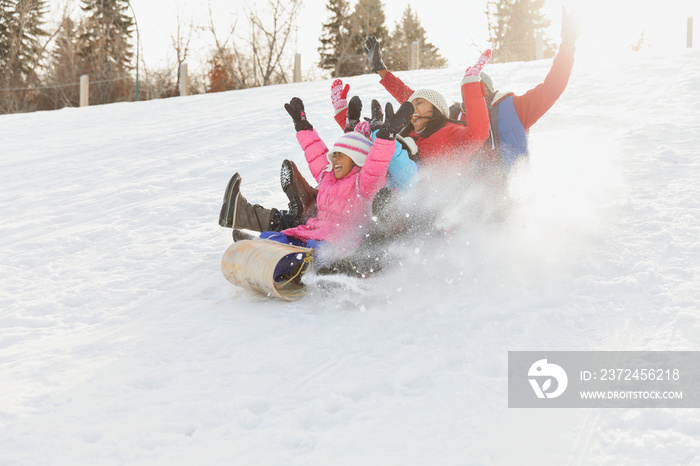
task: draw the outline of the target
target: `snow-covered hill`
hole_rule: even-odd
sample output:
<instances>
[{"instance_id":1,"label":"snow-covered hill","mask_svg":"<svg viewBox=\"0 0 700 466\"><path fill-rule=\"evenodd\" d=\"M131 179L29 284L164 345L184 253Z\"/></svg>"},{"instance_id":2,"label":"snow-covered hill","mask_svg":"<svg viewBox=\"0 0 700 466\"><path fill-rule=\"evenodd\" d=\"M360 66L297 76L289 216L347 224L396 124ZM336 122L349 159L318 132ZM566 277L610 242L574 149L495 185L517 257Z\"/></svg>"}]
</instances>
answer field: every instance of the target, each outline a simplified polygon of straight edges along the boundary
<instances>
[{"instance_id":1,"label":"snow-covered hill","mask_svg":"<svg viewBox=\"0 0 700 466\"><path fill-rule=\"evenodd\" d=\"M304 162L283 104L296 95L304 100L310 120L328 143L338 136L329 97L330 80L206 95L0 117L0 464L186 464L700 464L700 413L690 409L617 409L521 410L507 408L507 352L511 350L700 350L700 52L691 49L664 56L634 54L618 59L577 60L567 92L531 132L532 169L512 182L518 207L508 222L461 229L449 246L437 244L411 250L403 268L367 282L364 295L328 297L315 293L296 303L273 301L230 285L220 274L220 258L230 241L230 230L217 226L222 193L230 176L239 170L247 199L272 207L287 204L277 179L282 158ZM498 88L523 92L543 80L551 60L488 66ZM435 88L456 101L462 66L443 70L399 73L410 86ZM349 78L352 95L391 100L374 75Z\"/></svg>"}]
</instances>

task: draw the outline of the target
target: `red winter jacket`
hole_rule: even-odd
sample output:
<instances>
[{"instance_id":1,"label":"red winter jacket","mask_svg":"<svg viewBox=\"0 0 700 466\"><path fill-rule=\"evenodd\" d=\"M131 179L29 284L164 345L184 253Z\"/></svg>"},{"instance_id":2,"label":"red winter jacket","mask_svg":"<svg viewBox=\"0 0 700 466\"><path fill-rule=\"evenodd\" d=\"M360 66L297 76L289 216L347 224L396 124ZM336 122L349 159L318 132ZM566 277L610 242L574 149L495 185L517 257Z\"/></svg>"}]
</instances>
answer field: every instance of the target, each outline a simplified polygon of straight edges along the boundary
<instances>
[{"instance_id":1,"label":"red winter jacket","mask_svg":"<svg viewBox=\"0 0 700 466\"><path fill-rule=\"evenodd\" d=\"M513 102L517 114L526 131L545 114L553 105L558 99L566 88L570 77L574 61L575 46L565 44L561 44L558 52L553 61L552 66L543 83L528 91L522 95L514 95Z\"/></svg>"},{"instance_id":2,"label":"red winter jacket","mask_svg":"<svg viewBox=\"0 0 700 466\"><path fill-rule=\"evenodd\" d=\"M427 137L423 137L414 131L409 134L417 143L421 163L434 163L441 160L457 157L466 165L475 151L485 142L489 135L489 119L484 96L483 88L480 82L470 82L462 85L462 95L468 117L466 126L454 123L448 122L436 132ZM392 96L402 104L415 92L391 72L388 72L380 82Z\"/></svg>"}]
</instances>

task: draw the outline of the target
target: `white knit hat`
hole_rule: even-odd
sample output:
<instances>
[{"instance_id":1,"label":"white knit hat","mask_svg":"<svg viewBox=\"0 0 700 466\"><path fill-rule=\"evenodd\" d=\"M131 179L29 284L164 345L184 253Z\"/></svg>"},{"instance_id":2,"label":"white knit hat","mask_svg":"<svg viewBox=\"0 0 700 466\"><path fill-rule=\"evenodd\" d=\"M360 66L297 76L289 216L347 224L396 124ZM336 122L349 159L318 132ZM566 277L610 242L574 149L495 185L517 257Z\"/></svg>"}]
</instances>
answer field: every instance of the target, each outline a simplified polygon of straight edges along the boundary
<instances>
[{"instance_id":1,"label":"white knit hat","mask_svg":"<svg viewBox=\"0 0 700 466\"><path fill-rule=\"evenodd\" d=\"M327 158L331 163L331 153L338 152L345 154L351 158L356 165L363 166L370 149L371 143L365 136L358 132L349 132L340 137L333 146L327 153Z\"/></svg>"},{"instance_id":2,"label":"white knit hat","mask_svg":"<svg viewBox=\"0 0 700 466\"><path fill-rule=\"evenodd\" d=\"M449 117L449 107L445 98L442 94L434 90L430 89L419 89L410 96L408 100L410 102L418 98L424 99L428 101L439 111L447 118Z\"/></svg>"}]
</instances>

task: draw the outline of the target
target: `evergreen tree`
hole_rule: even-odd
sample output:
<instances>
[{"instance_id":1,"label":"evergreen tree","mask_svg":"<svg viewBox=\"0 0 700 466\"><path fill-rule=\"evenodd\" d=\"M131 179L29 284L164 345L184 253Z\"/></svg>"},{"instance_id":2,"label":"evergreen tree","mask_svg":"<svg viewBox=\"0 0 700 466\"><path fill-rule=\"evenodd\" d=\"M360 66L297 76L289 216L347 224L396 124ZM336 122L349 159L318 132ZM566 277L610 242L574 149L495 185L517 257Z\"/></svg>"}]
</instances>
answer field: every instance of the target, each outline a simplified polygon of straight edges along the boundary
<instances>
[{"instance_id":1,"label":"evergreen tree","mask_svg":"<svg viewBox=\"0 0 700 466\"><path fill-rule=\"evenodd\" d=\"M447 61L438 53L438 48L431 43L427 41L426 32L421 25L417 14L411 10L410 5L407 5L400 22L395 23L394 30L390 37L386 49L384 61L388 69L395 71L409 70L411 62L410 57L412 43L418 42L420 51L419 58L419 68L441 68L447 66Z\"/></svg>"},{"instance_id":2,"label":"evergreen tree","mask_svg":"<svg viewBox=\"0 0 700 466\"><path fill-rule=\"evenodd\" d=\"M9 53L11 41L9 35L9 31L11 27L13 12L13 1L9 0L0 0L0 69L3 74L8 68L8 62L10 51Z\"/></svg>"},{"instance_id":3,"label":"evergreen tree","mask_svg":"<svg viewBox=\"0 0 700 466\"><path fill-rule=\"evenodd\" d=\"M330 14L328 21L323 24L323 31L320 40L321 44L318 49L320 57L319 68L326 70L332 70L332 75L335 77L346 75L343 68L343 59L348 53L349 24L348 17L349 6L346 0L329 0L326 8Z\"/></svg>"},{"instance_id":4,"label":"evergreen tree","mask_svg":"<svg viewBox=\"0 0 700 466\"><path fill-rule=\"evenodd\" d=\"M354 10L350 16L348 26L349 30L348 41L348 54L344 63L344 71L346 76L352 76L369 72L367 60L363 50L366 37L371 35L375 36L380 43L384 43L389 35L385 25L386 18L381 0L358 0Z\"/></svg>"},{"instance_id":5,"label":"evergreen tree","mask_svg":"<svg viewBox=\"0 0 700 466\"><path fill-rule=\"evenodd\" d=\"M134 55L130 42L134 21L130 15L125 14L128 7L127 0L82 0L82 10L86 13L85 31L80 35L80 54L91 80L91 102L100 103L106 103L124 99L130 95L131 84L128 72L133 68L131 64ZM97 83L93 87L92 82Z\"/></svg>"},{"instance_id":6,"label":"evergreen tree","mask_svg":"<svg viewBox=\"0 0 700 466\"><path fill-rule=\"evenodd\" d=\"M37 72L44 56L44 47L41 41L47 34L43 28L46 11L46 0L0 0L0 88L9 89L3 93L0 103L2 113L31 110L35 96L33 91L17 89L36 87L39 83L39 76Z\"/></svg>"},{"instance_id":7,"label":"evergreen tree","mask_svg":"<svg viewBox=\"0 0 700 466\"><path fill-rule=\"evenodd\" d=\"M536 58L536 34L542 34L546 56L555 50L550 41L545 41L543 33L550 23L544 16L541 11L544 5L544 0L499 0L488 2L486 12L489 25L490 38L493 49L493 62L528 61Z\"/></svg>"},{"instance_id":8,"label":"evergreen tree","mask_svg":"<svg viewBox=\"0 0 700 466\"><path fill-rule=\"evenodd\" d=\"M351 14L348 14L349 5L347 0L329 0L326 8L330 14L328 22L323 25L323 34L320 40L321 44L318 49L320 56L319 68L332 71L335 77L356 75L368 72L367 60L363 49L365 40L368 36L373 35L382 43L386 41L388 34L385 24L386 18L381 0L358 0Z\"/></svg>"},{"instance_id":9,"label":"evergreen tree","mask_svg":"<svg viewBox=\"0 0 700 466\"><path fill-rule=\"evenodd\" d=\"M78 39L81 35L85 24L81 21L78 25L67 15L63 20L55 39L55 45L50 57L49 70L47 80L49 84L57 85L47 93L47 97L50 101L50 108L60 108L66 106L79 106L79 88L75 86L63 86L79 82L80 77L86 70L80 55L80 45Z\"/></svg>"}]
</instances>

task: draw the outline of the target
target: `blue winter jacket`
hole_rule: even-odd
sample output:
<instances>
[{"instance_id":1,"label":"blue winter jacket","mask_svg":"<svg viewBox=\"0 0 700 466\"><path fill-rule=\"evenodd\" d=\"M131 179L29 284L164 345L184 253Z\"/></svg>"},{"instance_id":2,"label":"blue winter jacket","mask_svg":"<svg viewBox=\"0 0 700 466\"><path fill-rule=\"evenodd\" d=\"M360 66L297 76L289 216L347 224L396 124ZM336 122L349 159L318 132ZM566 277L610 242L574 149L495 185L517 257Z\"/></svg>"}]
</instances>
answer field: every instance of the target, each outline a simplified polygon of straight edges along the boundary
<instances>
[{"instance_id":1,"label":"blue winter jacket","mask_svg":"<svg viewBox=\"0 0 700 466\"><path fill-rule=\"evenodd\" d=\"M521 122L516 112L513 102L513 95L512 93L502 97L499 102L497 95L489 111L491 122L492 137L493 139L492 143L497 155L500 155L505 172L509 173L516 161L529 158L527 131Z\"/></svg>"},{"instance_id":2,"label":"blue winter jacket","mask_svg":"<svg viewBox=\"0 0 700 466\"><path fill-rule=\"evenodd\" d=\"M416 162L410 159L408 151L398 138L395 142L395 150L387 170L387 187L392 188L403 189L412 186L415 181L418 169ZM376 130L372 134L372 141L376 138ZM417 146L413 149L417 151Z\"/></svg>"}]
</instances>

